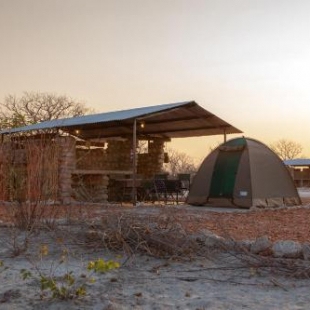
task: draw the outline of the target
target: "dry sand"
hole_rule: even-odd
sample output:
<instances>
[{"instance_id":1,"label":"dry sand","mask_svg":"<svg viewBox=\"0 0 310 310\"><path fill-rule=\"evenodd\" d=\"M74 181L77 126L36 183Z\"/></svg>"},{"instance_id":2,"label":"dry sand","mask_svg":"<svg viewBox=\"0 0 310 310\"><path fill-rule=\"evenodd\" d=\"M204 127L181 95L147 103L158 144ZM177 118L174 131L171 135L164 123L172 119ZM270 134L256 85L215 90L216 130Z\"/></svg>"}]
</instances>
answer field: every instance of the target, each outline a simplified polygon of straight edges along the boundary
<instances>
[{"instance_id":1,"label":"dry sand","mask_svg":"<svg viewBox=\"0 0 310 310\"><path fill-rule=\"evenodd\" d=\"M68 309L155 309L162 310L173 309L309 309L310 305L309 289L310 285L310 280L297 279L281 276L263 269L250 268L247 264L243 263L231 253L219 252L211 252L205 257L200 257L190 260L159 259L144 255L135 255L127 258L123 253L116 253L98 248L84 246L82 240L83 232L79 227L65 225L55 230L39 231L30 237L27 251L13 255L15 250L21 247L25 234L6 227L0 228L0 259L4 265L0 270L0 309ZM56 299L40 298L40 286L37 279L38 271L56 276L62 275L68 271L72 271L76 279L86 283L86 296L80 299L60 301ZM98 258L113 259L121 262L121 267L104 274L92 274L96 281L92 283L87 282L88 274L86 266L89 261ZM23 281L20 272L21 268L31 271L34 276ZM59 259L65 254L65 263L59 264ZM42 248L48 251L42 257ZM84 278L79 277L84 274Z\"/></svg>"},{"instance_id":2,"label":"dry sand","mask_svg":"<svg viewBox=\"0 0 310 310\"><path fill-rule=\"evenodd\" d=\"M83 239L86 233L81 226L64 224L53 230L40 230L30 236L27 249L23 252L23 243L25 239L25 233L4 225L0 226L0 261L4 264L0 269L0 310L23 309L27 310L38 309L94 309L99 310L144 309L161 310L178 309L182 310L225 309L310 309L310 297L309 293L310 279L298 279L284 275L271 268L257 268L253 265L243 261L233 252L211 250L207 255L184 260L156 258L146 255L138 254L128 257L122 252L114 252L94 246L86 246ZM260 233L267 232L282 239L286 235L295 237L294 231L303 229L304 233L296 237L308 240L309 234L308 225L310 218L309 206L286 212L279 212L284 215L281 222L278 212L267 211L268 224L262 216L252 212L229 212L225 215L210 211L198 225L209 225L207 229L218 228L213 224L221 218L228 219L231 234L235 233L244 239L256 230ZM39 273L46 275L53 275L54 280L71 271L77 282L85 285L86 297L69 300L52 299L49 294L41 296ZM99 258L116 260L121 264L120 268L101 274L87 272L88 262ZM301 197L305 203L310 200L310 190L300 189ZM285 231L278 228L267 229L273 221L278 226L285 222L287 227ZM21 276L21 269L29 270L33 275L24 281ZM139 214L155 212L152 208L145 211L139 208ZM191 214L203 211L194 208L188 210ZM245 222L257 221L246 228ZM287 219L296 219L296 223L288 223ZM276 223L270 216L270 212L275 215ZM301 218L303 227L298 227ZM310 262L305 262L306 266L310 267ZM65 259L63 263L59 263L61 259ZM89 280L94 277L95 282Z\"/></svg>"}]
</instances>

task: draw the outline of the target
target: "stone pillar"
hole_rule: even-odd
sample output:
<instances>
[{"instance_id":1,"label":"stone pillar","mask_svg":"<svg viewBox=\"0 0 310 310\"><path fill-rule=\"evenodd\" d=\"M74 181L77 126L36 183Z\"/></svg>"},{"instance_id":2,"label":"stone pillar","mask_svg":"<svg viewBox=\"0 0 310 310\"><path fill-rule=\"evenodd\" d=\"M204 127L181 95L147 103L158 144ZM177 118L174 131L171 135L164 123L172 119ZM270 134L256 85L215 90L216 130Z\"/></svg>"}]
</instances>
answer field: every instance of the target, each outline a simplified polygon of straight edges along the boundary
<instances>
[{"instance_id":1,"label":"stone pillar","mask_svg":"<svg viewBox=\"0 0 310 310\"><path fill-rule=\"evenodd\" d=\"M107 203L108 199L108 192L107 190L109 179L107 175L98 175L97 178L97 182L94 182L93 186L94 188L94 197L93 197L95 202L106 203Z\"/></svg>"},{"instance_id":2,"label":"stone pillar","mask_svg":"<svg viewBox=\"0 0 310 310\"><path fill-rule=\"evenodd\" d=\"M72 174L75 169L76 165L76 153L75 151L76 147L76 143L74 138L70 137L61 137L57 139L60 147L59 158L59 198L63 204L67 204L71 203L72 195Z\"/></svg>"}]
</instances>

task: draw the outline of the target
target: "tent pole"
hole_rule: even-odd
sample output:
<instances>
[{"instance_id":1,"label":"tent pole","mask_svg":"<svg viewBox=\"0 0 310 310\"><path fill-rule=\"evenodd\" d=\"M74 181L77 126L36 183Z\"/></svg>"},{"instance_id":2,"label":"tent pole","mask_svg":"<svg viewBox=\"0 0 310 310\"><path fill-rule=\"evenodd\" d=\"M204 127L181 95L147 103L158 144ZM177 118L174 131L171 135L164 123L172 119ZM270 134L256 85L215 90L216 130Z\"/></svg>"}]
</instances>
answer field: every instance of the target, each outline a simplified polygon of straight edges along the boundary
<instances>
[{"instance_id":1,"label":"tent pole","mask_svg":"<svg viewBox=\"0 0 310 310\"><path fill-rule=\"evenodd\" d=\"M136 171L137 165L137 153L136 155L137 139L136 141L137 135L136 133L137 129L137 121L138 120L134 119L133 128L133 139L132 148L133 148L132 152L132 156L133 174L133 182L132 195L132 199L133 205L135 208L137 200L136 181L136 177L137 169Z\"/></svg>"}]
</instances>

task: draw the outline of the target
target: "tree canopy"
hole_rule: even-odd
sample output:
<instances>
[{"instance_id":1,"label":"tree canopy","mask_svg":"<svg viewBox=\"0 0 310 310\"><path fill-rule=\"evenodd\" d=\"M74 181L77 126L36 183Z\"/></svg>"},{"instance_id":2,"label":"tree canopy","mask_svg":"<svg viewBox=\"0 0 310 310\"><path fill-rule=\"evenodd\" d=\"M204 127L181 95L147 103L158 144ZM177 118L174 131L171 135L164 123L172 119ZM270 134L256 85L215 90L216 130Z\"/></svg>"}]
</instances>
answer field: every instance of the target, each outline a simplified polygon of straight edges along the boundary
<instances>
[{"instance_id":1,"label":"tree canopy","mask_svg":"<svg viewBox=\"0 0 310 310\"><path fill-rule=\"evenodd\" d=\"M171 175L175 176L179 173L193 173L197 171L198 169L197 164L195 164L194 159L185 153L184 153L172 148L168 148L167 152L168 154L169 159L169 163L167 165L167 169L170 174L171 172Z\"/></svg>"},{"instance_id":2,"label":"tree canopy","mask_svg":"<svg viewBox=\"0 0 310 310\"><path fill-rule=\"evenodd\" d=\"M75 100L65 95L58 95L53 93L33 92L24 92L22 96L18 97L14 95L7 95L2 103L0 103L0 125L1 129L8 128L18 127L54 119L68 117L81 116L91 111L83 103Z\"/></svg>"},{"instance_id":3,"label":"tree canopy","mask_svg":"<svg viewBox=\"0 0 310 310\"><path fill-rule=\"evenodd\" d=\"M285 139L281 139L276 142L270 145L270 148L283 160L293 159L301 155L303 148L299 143L289 140Z\"/></svg>"}]
</instances>

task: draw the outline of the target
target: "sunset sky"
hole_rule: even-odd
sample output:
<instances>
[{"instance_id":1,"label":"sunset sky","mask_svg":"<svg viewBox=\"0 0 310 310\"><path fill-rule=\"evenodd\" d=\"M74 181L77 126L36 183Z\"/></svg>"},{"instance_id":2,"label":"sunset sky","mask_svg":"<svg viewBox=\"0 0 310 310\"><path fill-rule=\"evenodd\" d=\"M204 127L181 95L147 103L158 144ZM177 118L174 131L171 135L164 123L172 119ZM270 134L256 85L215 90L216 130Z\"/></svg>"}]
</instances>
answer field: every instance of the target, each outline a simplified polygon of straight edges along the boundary
<instances>
[{"instance_id":1,"label":"sunset sky","mask_svg":"<svg viewBox=\"0 0 310 310\"><path fill-rule=\"evenodd\" d=\"M190 100L194 100L206 109L243 131L245 136L257 139L264 143L269 144L283 138L300 143L303 147L303 155L310 156L310 1L306 0L0 0L0 102L9 94L21 95L25 91L51 92L70 96L101 112ZM177 141L171 145L197 159L201 159L209 152L209 148L222 140L221 136Z\"/></svg>"}]
</instances>

